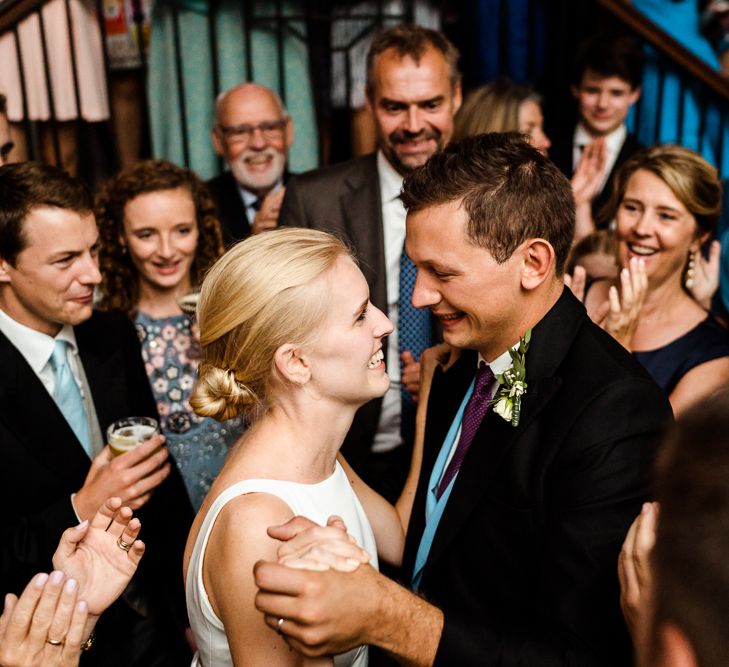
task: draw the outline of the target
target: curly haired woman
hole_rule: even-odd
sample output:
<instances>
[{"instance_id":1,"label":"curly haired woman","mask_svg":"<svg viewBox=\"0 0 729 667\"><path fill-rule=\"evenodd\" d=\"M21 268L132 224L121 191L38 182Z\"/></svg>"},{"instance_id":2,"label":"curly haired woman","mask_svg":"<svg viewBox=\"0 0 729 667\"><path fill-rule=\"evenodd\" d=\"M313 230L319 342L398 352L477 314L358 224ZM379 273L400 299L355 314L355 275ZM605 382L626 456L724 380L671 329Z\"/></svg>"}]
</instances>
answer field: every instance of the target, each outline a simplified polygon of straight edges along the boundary
<instances>
[{"instance_id":1,"label":"curly haired woman","mask_svg":"<svg viewBox=\"0 0 729 667\"><path fill-rule=\"evenodd\" d=\"M235 419L222 423L195 415L188 401L196 377L197 363L191 318L180 307L180 298L196 290L209 266L223 253L222 238L213 203L204 185L193 172L164 161L142 161L121 172L105 185L98 197L96 212L101 234L100 265L102 276L100 310L122 310L136 323L143 350L143 355L169 449L184 479L193 507L198 508L221 467L229 447L243 431L242 421Z\"/></svg>"}]
</instances>

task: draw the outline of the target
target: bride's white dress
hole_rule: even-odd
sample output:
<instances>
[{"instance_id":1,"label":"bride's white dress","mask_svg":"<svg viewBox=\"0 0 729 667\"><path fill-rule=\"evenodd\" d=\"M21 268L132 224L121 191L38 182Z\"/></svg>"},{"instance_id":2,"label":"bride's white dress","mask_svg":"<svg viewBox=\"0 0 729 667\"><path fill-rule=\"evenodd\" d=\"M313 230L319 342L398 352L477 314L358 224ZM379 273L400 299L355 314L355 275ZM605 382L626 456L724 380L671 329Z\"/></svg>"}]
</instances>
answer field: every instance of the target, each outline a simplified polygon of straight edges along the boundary
<instances>
[{"instance_id":1,"label":"bride's white dress","mask_svg":"<svg viewBox=\"0 0 729 667\"><path fill-rule=\"evenodd\" d=\"M233 663L223 624L213 611L204 587L202 572L203 560L210 533L220 511L231 499L244 494L258 492L268 493L279 498L289 506L294 514L305 516L323 526L331 515L338 515L344 520L349 532L372 557L371 566L377 567L377 552L373 533L363 509L353 490L341 465L337 461L334 473L328 478L318 484L304 484L285 481L262 479L246 480L235 484L223 491L216 499L207 513L196 540L188 567L186 582L186 600L191 627L199 650L193 660L192 667L232 667ZM334 658L335 667L367 667L367 646L362 646Z\"/></svg>"}]
</instances>

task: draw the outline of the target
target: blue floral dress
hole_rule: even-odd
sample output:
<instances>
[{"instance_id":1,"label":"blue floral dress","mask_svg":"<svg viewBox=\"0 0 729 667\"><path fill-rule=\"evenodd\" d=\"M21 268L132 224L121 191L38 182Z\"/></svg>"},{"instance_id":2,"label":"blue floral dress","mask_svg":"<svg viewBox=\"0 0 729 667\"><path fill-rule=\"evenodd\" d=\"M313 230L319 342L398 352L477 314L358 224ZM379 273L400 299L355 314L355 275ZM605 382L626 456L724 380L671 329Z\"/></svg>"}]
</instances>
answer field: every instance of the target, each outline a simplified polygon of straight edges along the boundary
<instances>
[{"instance_id":1,"label":"blue floral dress","mask_svg":"<svg viewBox=\"0 0 729 667\"><path fill-rule=\"evenodd\" d=\"M146 369L156 401L167 446L182 476L193 507L197 511L224 462L228 449L240 436L244 428L241 418L235 418L222 423L210 418L201 417L195 414L189 403L190 394L196 378L198 361L190 356L192 343L191 322L186 314L154 320L140 311L135 321Z\"/></svg>"}]
</instances>

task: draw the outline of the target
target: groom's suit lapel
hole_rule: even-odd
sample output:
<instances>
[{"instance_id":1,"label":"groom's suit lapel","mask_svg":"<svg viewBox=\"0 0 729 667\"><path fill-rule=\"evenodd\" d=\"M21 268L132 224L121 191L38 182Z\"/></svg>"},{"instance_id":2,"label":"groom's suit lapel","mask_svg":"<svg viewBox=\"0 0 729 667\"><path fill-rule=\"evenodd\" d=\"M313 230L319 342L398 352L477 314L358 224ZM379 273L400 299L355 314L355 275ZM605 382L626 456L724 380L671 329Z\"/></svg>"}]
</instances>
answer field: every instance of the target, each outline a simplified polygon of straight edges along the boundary
<instances>
[{"instance_id":1,"label":"groom's suit lapel","mask_svg":"<svg viewBox=\"0 0 729 667\"><path fill-rule=\"evenodd\" d=\"M556 304L534 329L530 348L526 358L527 392L522 398L521 420L518 426L514 427L490 409L477 432L456 479L433 541L424 573L425 578L429 568L437 561L468 519L471 511L491 485L503 459L547 407L562 383L557 371L585 317L584 307L566 290ZM428 460L429 468L423 467L424 474L429 477L434 461ZM452 420L455 409L448 411L448 420ZM465 392L465 387L456 399L461 401ZM471 368L471 377L474 372L475 362Z\"/></svg>"}]
</instances>

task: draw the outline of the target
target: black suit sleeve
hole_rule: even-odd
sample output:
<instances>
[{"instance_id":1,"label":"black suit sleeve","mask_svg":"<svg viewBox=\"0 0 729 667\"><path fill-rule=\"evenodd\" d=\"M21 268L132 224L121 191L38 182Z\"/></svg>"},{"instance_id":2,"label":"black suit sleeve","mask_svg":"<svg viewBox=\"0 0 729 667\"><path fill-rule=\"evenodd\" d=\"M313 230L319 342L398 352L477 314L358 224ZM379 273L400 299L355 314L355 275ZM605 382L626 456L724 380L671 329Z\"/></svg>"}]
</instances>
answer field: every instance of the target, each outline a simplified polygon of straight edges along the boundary
<instances>
[{"instance_id":1,"label":"black suit sleeve","mask_svg":"<svg viewBox=\"0 0 729 667\"><path fill-rule=\"evenodd\" d=\"M50 571L52 556L56 549L62 533L65 529L78 523L69 494L33 513L19 514L9 507L5 508L0 526L0 593L13 592L18 594L33 575L40 571ZM8 448L10 435L0 426L0 438L3 450Z\"/></svg>"},{"instance_id":2,"label":"black suit sleeve","mask_svg":"<svg viewBox=\"0 0 729 667\"><path fill-rule=\"evenodd\" d=\"M671 415L666 402L656 400L657 388L651 382L633 379L613 383L576 415L564 444L554 459L543 463L552 467L546 492L548 501L538 516L534 516L540 538L532 547L540 552L538 571L523 573L534 581L531 617L495 625L493 610L489 610L489 619L460 615L444 608L444 626L435 665L471 665L496 664L508 667L525 665L602 667L631 664L631 646L620 614L617 557L628 528L649 496L649 477L656 446ZM480 572L473 576L498 577L499 572Z\"/></svg>"}]
</instances>

